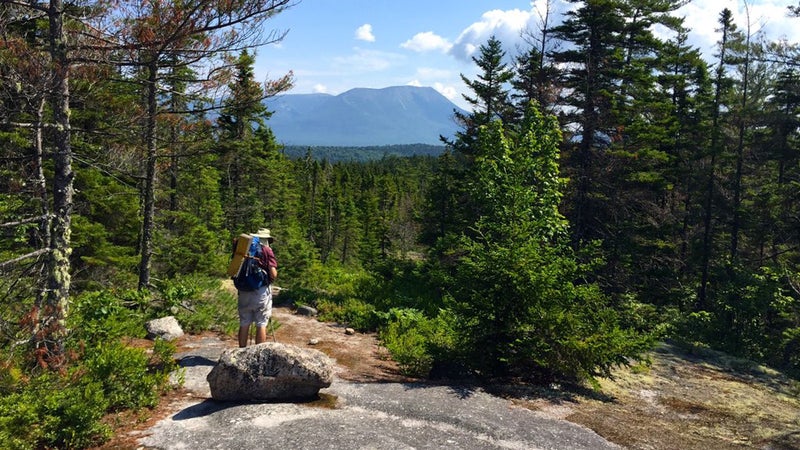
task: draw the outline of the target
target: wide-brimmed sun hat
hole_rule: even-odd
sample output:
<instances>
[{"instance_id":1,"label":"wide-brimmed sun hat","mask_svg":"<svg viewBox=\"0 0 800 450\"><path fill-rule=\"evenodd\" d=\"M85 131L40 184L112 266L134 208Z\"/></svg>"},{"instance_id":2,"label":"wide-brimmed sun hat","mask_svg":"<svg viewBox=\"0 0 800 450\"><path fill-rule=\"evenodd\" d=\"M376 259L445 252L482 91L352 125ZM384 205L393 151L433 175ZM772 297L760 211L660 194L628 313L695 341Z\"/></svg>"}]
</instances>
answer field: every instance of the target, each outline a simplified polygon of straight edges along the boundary
<instances>
[{"instance_id":1,"label":"wide-brimmed sun hat","mask_svg":"<svg viewBox=\"0 0 800 450\"><path fill-rule=\"evenodd\" d=\"M271 236L270 231L269 229L265 228L260 228L257 233L251 234L254 236L259 238L260 239L266 239L270 242L274 242L274 237Z\"/></svg>"}]
</instances>

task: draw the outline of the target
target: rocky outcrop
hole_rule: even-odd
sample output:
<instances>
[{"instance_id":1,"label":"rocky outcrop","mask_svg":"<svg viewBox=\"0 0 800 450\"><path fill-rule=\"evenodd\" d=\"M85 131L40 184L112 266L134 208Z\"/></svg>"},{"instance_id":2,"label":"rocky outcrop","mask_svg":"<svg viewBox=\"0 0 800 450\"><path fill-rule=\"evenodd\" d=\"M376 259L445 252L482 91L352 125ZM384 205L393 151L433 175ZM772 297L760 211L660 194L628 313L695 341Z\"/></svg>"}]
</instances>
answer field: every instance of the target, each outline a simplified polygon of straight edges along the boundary
<instances>
[{"instance_id":1,"label":"rocky outcrop","mask_svg":"<svg viewBox=\"0 0 800 450\"><path fill-rule=\"evenodd\" d=\"M333 379L334 362L322 352L278 343L265 343L247 347L227 350L221 355L217 364L207 376L212 398L221 401L271 401L312 399L317 397L319 390L330 386Z\"/></svg>"},{"instance_id":2,"label":"rocky outcrop","mask_svg":"<svg viewBox=\"0 0 800 450\"><path fill-rule=\"evenodd\" d=\"M173 340L183 336L184 333L180 325L174 315L152 320L146 323L145 326L147 333L147 338L153 340L158 338L166 340Z\"/></svg>"}]
</instances>

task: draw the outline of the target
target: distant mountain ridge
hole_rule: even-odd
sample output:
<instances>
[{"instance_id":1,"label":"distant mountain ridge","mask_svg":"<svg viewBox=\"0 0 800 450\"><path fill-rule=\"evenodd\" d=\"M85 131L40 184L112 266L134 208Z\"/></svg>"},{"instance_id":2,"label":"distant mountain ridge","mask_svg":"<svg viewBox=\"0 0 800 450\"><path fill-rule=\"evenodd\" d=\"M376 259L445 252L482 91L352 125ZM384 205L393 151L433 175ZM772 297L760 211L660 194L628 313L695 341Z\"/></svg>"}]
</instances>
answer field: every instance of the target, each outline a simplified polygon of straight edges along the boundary
<instances>
[{"instance_id":1,"label":"distant mountain ridge","mask_svg":"<svg viewBox=\"0 0 800 450\"><path fill-rule=\"evenodd\" d=\"M273 114L267 122L279 143L295 146L370 146L416 144L442 145L439 136L453 137L459 128L454 119L454 111L460 109L436 90L429 87L397 86L379 89L355 88L338 95L320 94L288 94L269 99L265 104Z\"/></svg>"}]
</instances>

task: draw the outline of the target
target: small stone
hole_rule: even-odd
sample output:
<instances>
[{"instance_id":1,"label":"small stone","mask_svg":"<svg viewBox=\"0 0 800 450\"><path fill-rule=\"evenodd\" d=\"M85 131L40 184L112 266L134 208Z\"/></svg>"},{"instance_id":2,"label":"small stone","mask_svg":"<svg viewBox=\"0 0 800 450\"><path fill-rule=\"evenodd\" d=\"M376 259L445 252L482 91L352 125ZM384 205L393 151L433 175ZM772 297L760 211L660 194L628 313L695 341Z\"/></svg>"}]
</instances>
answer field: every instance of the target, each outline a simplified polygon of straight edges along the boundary
<instances>
[{"instance_id":1,"label":"small stone","mask_svg":"<svg viewBox=\"0 0 800 450\"><path fill-rule=\"evenodd\" d=\"M319 344L320 340L316 338L313 338L309 340L308 344L311 345L315 345Z\"/></svg>"},{"instance_id":2,"label":"small stone","mask_svg":"<svg viewBox=\"0 0 800 450\"><path fill-rule=\"evenodd\" d=\"M314 317L318 315L318 311L314 308L309 306L303 305L301 305L297 307L297 314L305 316L309 316Z\"/></svg>"},{"instance_id":3,"label":"small stone","mask_svg":"<svg viewBox=\"0 0 800 450\"><path fill-rule=\"evenodd\" d=\"M345 334L348 335L353 335L355 334L355 330L352 328L346 328L345 330Z\"/></svg>"},{"instance_id":4,"label":"small stone","mask_svg":"<svg viewBox=\"0 0 800 450\"><path fill-rule=\"evenodd\" d=\"M181 337L185 334L174 316L168 316L162 318L151 320L145 324L148 339L154 340L158 338L170 341Z\"/></svg>"}]
</instances>

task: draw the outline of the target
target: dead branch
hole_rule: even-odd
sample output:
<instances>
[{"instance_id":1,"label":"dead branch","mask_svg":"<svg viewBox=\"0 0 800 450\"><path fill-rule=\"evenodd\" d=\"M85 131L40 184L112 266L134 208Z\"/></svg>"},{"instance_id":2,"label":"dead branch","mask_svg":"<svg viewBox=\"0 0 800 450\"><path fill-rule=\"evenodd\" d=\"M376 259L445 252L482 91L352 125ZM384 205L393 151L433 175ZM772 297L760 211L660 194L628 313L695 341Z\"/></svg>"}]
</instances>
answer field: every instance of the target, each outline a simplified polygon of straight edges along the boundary
<instances>
[{"instance_id":1,"label":"dead branch","mask_svg":"<svg viewBox=\"0 0 800 450\"><path fill-rule=\"evenodd\" d=\"M0 263L0 270L8 266L19 262L26 259L37 257L43 254L50 252L50 249L44 248L35 251L4 262Z\"/></svg>"}]
</instances>

